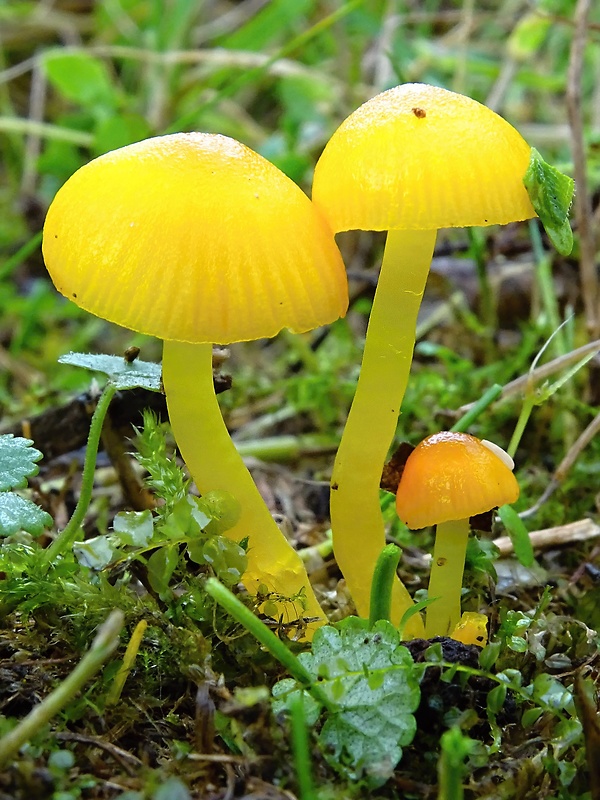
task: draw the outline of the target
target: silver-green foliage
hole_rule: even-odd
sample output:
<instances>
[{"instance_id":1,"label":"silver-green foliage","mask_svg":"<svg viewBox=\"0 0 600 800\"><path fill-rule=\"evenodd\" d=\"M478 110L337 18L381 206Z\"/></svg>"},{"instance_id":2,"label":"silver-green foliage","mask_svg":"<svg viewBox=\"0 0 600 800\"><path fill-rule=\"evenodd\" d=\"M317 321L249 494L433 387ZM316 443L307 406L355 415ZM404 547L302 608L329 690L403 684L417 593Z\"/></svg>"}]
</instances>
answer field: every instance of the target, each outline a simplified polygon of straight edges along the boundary
<instances>
[{"instance_id":1,"label":"silver-green foliage","mask_svg":"<svg viewBox=\"0 0 600 800\"><path fill-rule=\"evenodd\" d=\"M419 704L421 669L415 665L408 649L400 644L398 632L388 621L380 620L371 629L367 620L350 617L333 626L323 626L315 633L311 652L299 654L298 659L330 702L318 739L326 760L352 780L365 779L372 786L380 785L390 777L402 756L402 748L412 742L416 729L414 713ZM293 679L285 679L274 685L275 711L287 710L300 691L304 700L306 717L309 724L315 724L322 709L316 698Z\"/></svg>"},{"instance_id":2,"label":"silver-green foliage","mask_svg":"<svg viewBox=\"0 0 600 800\"><path fill-rule=\"evenodd\" d=\"M141 387L153 391L161 391L161 365L153 362L147 362L136 359L131 362L121 356L101 354L92 354L71 352L62 356L58 359L59 363L83 368L92 371L105 373L118 390L123 390Z\"/></svg>"},{"instance_id":3,"label":"silver-green foliage","mask_svg":"<svg viewBox=\"0 0 600 800\"><path fill-rule=\"evenodd\" d=\"M32 446L32 440L7 434L0 436L0 536L10 536L23 530L35 536L41 534L44 529L52 526L52 517L28 499L10 490L26 487L28 478L38 473L39 468L36 462L42 458L43 454Z\"/></svg>"}]
</instances>

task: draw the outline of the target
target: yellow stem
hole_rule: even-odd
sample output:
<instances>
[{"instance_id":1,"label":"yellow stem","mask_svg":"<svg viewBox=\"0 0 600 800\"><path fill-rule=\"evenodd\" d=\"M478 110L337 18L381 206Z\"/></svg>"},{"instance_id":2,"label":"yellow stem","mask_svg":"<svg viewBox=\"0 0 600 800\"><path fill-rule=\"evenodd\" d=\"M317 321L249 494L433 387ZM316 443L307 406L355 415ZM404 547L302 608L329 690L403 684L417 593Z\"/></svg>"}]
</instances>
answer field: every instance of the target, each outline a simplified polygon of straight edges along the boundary
<instances>
[{"instance_id":1,"label":"yellow stem","mask_svg":"<svg viewBox=\"0 0 600 800\"><path fill-rule=\"evenodd\" d=\"M332 477L331 514L334 553L360 616L368 618L371 581L377 559L385 544L385 533L379 499L379 487L384 463L395 432L411 366L415 340L416 322L435 244L436 231L389 231L381 271L369 321L359 381L337 455ZM413 602L402 582L397 578L392 589L392 620L396 625ZM407 636L423 636L423 624L420 615L414 615L405 628Z\"/></svg>"},{"instance_id":2,"label":"yellow stem","mask_svg":"<svg viewBox=\"0 0 600 800\"><path fill-rule=\"evenodd\" d=\"M291 596L304 587L307 604L304 612L298 603L294 609L289 602L278 607L284 621L291 621L301 616L318 617L320 622L309 625L306 638L310 638L316 628L327 620L313 592L302 560L277 526L227 431L214 391L212 365L212 345L165 341L163 357L163 377L171 426L183 458L200 492L221 489L230 492L241 504L241 516L239 522L225 534L236 541L249 537L248 566L242 581L249 592L255 594L260 584L265 584L270 592Z\"/></svg>"},{"instance_id":3,"label":"yellow stem","mask_svg":"<svg viewBox=\"0 0 600 800\"><path fill-rule=\"evenodd\" d=\"M454 630L461 617L461 599L462 581L469 531L469 519L440 523L437 527L428 593L429 598L440 598L427 607L425 631L426 637L447 636Z\"/></svg>"}]
</instances>

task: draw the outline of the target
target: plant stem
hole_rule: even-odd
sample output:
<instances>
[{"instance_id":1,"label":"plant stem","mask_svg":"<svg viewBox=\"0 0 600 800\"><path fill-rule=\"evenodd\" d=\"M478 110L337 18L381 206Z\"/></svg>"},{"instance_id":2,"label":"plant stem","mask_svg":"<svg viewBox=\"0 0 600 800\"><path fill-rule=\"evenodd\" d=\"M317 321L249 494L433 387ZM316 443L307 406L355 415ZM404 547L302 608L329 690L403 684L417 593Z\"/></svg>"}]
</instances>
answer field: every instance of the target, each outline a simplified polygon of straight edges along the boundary
<instances>
[{"instance_id":1,"label":"plant stem","mask_svg":"<svg viewBox=\"0 0 600 800\"><path fill-rule=\"evenodd\" d=\"M215 578L209 578L205 584L205 590L215 600L238 622L246 628L287 670L292 677L312 694L316 700L329 710L333 710L333 705L319 687L313 683L313 678L298 659L277 636L222 584Z\"/></svg>"},{"instance_id":2,"label":"plant stem","mask_svg":"<svg viewBox=\"0 0 600 800\"><path fill-rule=\"evenodd\" d=\"M26 242L13 254L5 260L0 270L0 281L10 275L16 267L20 266L39 246L42 240L42 231L39 231Z\"/></svg>"},{"instance_id":3,"label":"plant stem","mask_svg":"<svg viewBox=\"0 0 600 800\"><path fill-rule=\"evenodd\" d=\"M528 422L529 418L536 403L535 390L532 386L524 397L522 407L510 441L507 450L508 455L513 459L515 454Z\"/></svg>"},{"instance_id":4,"label":"plant stem","mask_svg":"<svg viewBox=\"0 0 600 800\"><path fill-rule=\"evenodd\" d=\"M298 694L293 700L290 708L292 743L295 767L300 792L299 794L300 800L316 800L316 796L312 776L312 769L308 736L302 695Z\"/></svg>"},{"instance_id":5,"label":"plant stem","mask_svg":"<svg viewBox=\"0 0 600 800\"><path fill-rule=\"evenodd\" d=\"M564 332L561 327L561 319L554 284L550 259L544 250L538 220L533 218L529 223L530 234L536 265L536 276L540 292L542 304L546 316L549 333L554 335L554 346L557 356L564 356L568 350Z\"/></svg>"},{"instance_id":6,"label":"plant stem","mask_svg":"<svg viewBox=\"0 0 600 800\"><path fill-rule=\"evenodd\" d=\"M484 343L490 363L495 360L496 350L494 335L498 329L497 302L494 291L491 285L487 268L486 249L486 238L481 228L467 228L470 245L470 252L475 263L480 297L480 313L485 331Z\"/></svg>"},{"instance_id":7,"label":"plant stem","mask_svg":"<svg viewBox=\"0 0 600 800\"><path fill-rule=\"evenodd\" d=\"M148 624L146 620L140 620L135 628L128 644L124 655L122 664L114 678L111 688L106 698L106 705L115 705L120 698L123 688L132 668L145 632Z\"/></svg>"},{"instance_id":8,"label":"plant stem","mask_svg":"<svg viewBox=\"0 0 600 800\"><path fill-rule=\"evenodd\" d=\"M16 727L0 739L0 767L6 766L18 752L20 748L69 703L86 683L97 673L119 644L119 635L124 623L123 613L119 610L114 610L100 627L91 647L71 674L24 718Z\"/></svg>"},{"instance_id":9,"label":"plant stem","mask_svg":"<svg viewBox=\"0 0 600 800\"><path fill-rule=\"evenodd\" d=\"M40 562L42 569L47 569L50 564L56 560L58 556L64 554L75 541L85 517L91 500L96 466L96 460L103 424L111 402L116 392L116 386L109 381L105 387L99 399L91 421L86 450L79 498L75 509L71 518L65 527L56 537L50 546L43 551L40 557Z\"/></svg>"},{"instance_id":10,"label":"plant stem","mask_svg":"<svg viewBox=\"0 0 600 800\"><path fill-rule=\"evenodd\" d=\"M276 524L232 440L224 423L214 390L212 368L212 345L168 341L164 342L163 377L171 426L180 451L193 479L201 493L219 489L229 491L241 505L240 521L224 534L236 542L248 536L248 566L243 578L244 585L250 594L256 594L263 583L269 591L289 597L304 589L306 605L300 616L316 617L319 621L308 626L306 636L311 638L314 631L326 618L313 592L302 560ZM292 621L298 617L291 605L280 603L279 610L285 621Z\"/></svg>"},{"instance_id":11,"label":"plant stem","mask_svg":"<svg viewBox=\"0 0 600 800\"><path fill-rule=\"evenodd\" d=\"M484 393L455 424L450 430L453 432L466 432L471 425L495 400L499 398L502 393L503 387L499 384L492 384Z\"/></svg>"},{"instance_id":12,"label":"plant stem","mask_svg":"<svg viewBox=\"0 0 600 800\"><path fill-rule=\"evenodd\" d=\"M327 530L325 533L325 539L317 544L303 548L299 553L304 563L310 563L315 557L324 560L330 557L333 551L331 533L331 529Z\"/></svg>"},{"instance_id":13,"label":"plant stem","mask_svg":"<svg viewBox=\"0 0 600 800\"><path fill-rule=\"evenodd\" d=\"M0 116L0 131L32 134L52 140L65 141L81 147L90 147L93 143L94 135L81 131L77 131L73 129L26 118L18 117L10 117Z\"/></svg>"},{"instance_id":14,"label":"plant stem","mask_svg":"<svg viewBox=\"0 0 600 800\"><path fill-rule=\"evenodd\" d=\"M439 788L437 800L462 800L464 796L463 781L465 770L465 759L473 749L474 741L462 733L459 728L455 727L448 730L441 736L441 751L438 764L438 778Z\"/></svg>"},{"instance_id":15,"label":"plant stem","mask_svg":"<svg viewBox=\"0 0 600 800\"><path fill-rule=\"evenodd\" d=\"M400 409L408 381L414 347L416 323L436 239L436 231L390 231L369 321L360 376L336 459L331 482L331 512L334 552L359 614L366 618L369 614L370 590L376 561L385 544L385 531L379 503L379 487L383 466L396 429ZM405 612L414 602L400 580L395 579L392 597L392 622L397 625ZM422 636L422 619L417 615L407 622L407 635Z\"/></svg>"},{"instance_id":16,"label":"plant stem","mask_svg":"<svg viewBox=\"0 0 600 800\"><path fill-rule=\"evenodd\" d=\"M437 636L447 636L453 631L460 619L461 613L461 599L462 581L469 531L469 519L446 521L437 526L428 593L429 599L437 598L427 608L426 613L425 634L427 639Z\"/></svg>"},{"instance_id":17,"label":"plant stem","mask_svg":"<svg viewBox=\"0 0 600 800\"><path fill-rule=\"evenodd\" d=\"M600 352L600 340L595 340L554 359L549 362L530 369L524 374L504 385L501 395L502 400L515 395L526 389L528 384L534 385L549 377L560 370L587 356L592 356ZM469 403L462 406L459 410L465 412L473 407L476 403Z\"/></svg>"},{"instance_id":18,"label":"plant stem","mask_svg":"<svg viewBox=\"0 0 600 800\"><path fill-rule=\"evenodd\" d=\"M372 628L379 619L390 621L390 617L392 597L392 589L397 567L401 556L401 550L396 544L389 544L384 547L376 563L373 575L371 590L369 624Z\"/></svg>"},{"instance_id":19,"label":"plant stem","mask_svg":"<svg viewBox=\"0 0 600 800\"><path fill-rule=\"evenodd\" d=\"M243 458L254 458L264 461L288 462L306 455L331 452L335 452L335 443L328 437L317 434L293 435L284 435L277 436L268 436L235 442L236 449Z\"/></svg>"}]
</instances>

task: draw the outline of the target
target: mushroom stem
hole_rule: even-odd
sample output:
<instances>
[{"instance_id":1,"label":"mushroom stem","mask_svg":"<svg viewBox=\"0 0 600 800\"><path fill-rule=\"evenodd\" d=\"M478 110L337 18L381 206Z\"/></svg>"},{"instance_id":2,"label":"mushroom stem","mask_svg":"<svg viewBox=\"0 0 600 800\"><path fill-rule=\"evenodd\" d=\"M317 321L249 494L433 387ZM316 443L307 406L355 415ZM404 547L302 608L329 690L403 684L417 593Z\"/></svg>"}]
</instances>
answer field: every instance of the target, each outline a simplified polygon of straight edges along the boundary
<instances>
[{"instance_id":1,"label":"mushroom stem","mask_svg":"<svg viewBox=\"0 0 600 800\"><path fill-rule=\"evenodd\" d=\"M334 552L359 614L368 618L371 581L377 559L385 544L385 533L379 499L379 487L384 463L396 429L400 408L406 388L414 349L416 322L428 274L436 238L436 230L406 231L395 230L388 233L382 266L369 320L360 375L336 459L331 482L331 515ZM397 625L405 611L413 605L412 599L400 580L396 579L393 586L391 619ZM423 636L423 622L417 613L407 622L406 633L410 636Z\"/></svg>"},{"instance_id":2,"label":"mushroom stem","mask_svg":"<svg viewBox=\"0 0 600 800\"><path fill-rule=\"evenodd\" d=\"M246 589L255 594L262 583L271 592L290 597L304 588L306 603L304 610L300 604L279 603L278 607L284 621L291 621L305 616L318 618L319 622L308 626L306 637L311 638L316 628L327 620L313 592L302 560L276 524L228 433L214 391L212 365L212 345L165 341L163 355L163 379L172 429L183 458L201 494L218 489L229 491L240 503L241 515L238 523L224 534L237 542L248 536L248 567L242 579Z\"/></svg>"},{"instance_id":3,"label":"mushroom stem","mask_svg":"<svg viewBox=\"0 0 600 800\"><path fill-rule=\"evenodd\" d=\"M461 600L462 580L470 526L468 519L449 521L438 524L434 548L428 593L428 598L438 598L427 608L426 615L425 634L428 639L437 636L449 636L459 622L461 615Z\"/></svg>"}]
</instances>

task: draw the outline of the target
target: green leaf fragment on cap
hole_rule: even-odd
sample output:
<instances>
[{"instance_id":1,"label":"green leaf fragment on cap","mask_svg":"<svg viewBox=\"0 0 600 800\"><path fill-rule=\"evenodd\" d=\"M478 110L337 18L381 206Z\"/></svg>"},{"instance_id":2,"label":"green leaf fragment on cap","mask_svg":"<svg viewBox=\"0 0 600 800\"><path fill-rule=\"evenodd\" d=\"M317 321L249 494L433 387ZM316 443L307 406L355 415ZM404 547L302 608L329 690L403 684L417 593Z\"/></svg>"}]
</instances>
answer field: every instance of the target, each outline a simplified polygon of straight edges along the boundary
<instances>
[{"instance_id":1,"label":"green leaf fragment on cap","mask_svg":"<svg viewBox=\"0 0 600 800\"><path fill-rule=\"evenodd\" d=\"M568 217L569 211L572 201L575 187L573 179L547 163L536 149L532 148L529 166L524 176L523 181L531 202L549 237L556 250L562 255L567 255L571 252L573 244L573 236Z\"/></svg>"}]
</instances>

